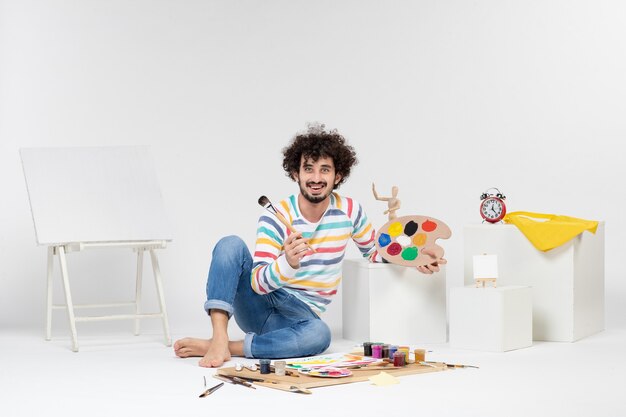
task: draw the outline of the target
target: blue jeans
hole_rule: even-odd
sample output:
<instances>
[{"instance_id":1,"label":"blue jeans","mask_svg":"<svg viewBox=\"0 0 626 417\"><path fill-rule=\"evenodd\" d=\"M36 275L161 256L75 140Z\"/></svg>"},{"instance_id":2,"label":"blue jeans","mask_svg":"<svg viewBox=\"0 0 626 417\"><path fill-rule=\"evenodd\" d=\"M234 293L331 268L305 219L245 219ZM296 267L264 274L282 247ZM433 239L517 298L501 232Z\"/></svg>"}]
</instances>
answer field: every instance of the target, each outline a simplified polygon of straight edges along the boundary
<instances>
[{"instance_id":1,"label":"blue jeans","mask_svg":"<svg viewBox=\"0 0 626 417\"><path fill-rule=\"evenodd\" d=\"M320 354L330 346L331 335L328 326L304 303L284 289L280 289L265 295L256 294L251 287L252 258L246 244L238 236L228 236L220 240L214 248L206 286L207 300L203 306L210 315L210 309L218 309L227 312L229 317L234 315L236 322L246 334L244 341L244 355L249 358L266 358L270 359L300 357Z\"/></svg>"}]
</instances>

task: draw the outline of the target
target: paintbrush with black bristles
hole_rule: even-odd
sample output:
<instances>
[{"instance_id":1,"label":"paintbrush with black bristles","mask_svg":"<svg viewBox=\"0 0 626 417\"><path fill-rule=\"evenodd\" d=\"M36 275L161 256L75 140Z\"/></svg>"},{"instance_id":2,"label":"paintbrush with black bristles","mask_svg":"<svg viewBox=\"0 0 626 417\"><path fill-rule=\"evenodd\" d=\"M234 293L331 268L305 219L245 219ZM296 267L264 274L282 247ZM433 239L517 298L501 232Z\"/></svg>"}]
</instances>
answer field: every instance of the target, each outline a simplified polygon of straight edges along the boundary
<instances>
[{"instance_id":1,"label":"paintbrush with black bristles","mask_svg":"<svg viewBox=\"0 0 626 417\"><path fill-rule=\"evenodd\" d=\"M293 234L298 232L287 220L272 204L270 200L263 194L258 200L259 205L260 205L271 213L275 215ZM312 248L307 242L307 246L312 250L310 251L316 252L314 248Z\"/></svg>"}]
</instances>

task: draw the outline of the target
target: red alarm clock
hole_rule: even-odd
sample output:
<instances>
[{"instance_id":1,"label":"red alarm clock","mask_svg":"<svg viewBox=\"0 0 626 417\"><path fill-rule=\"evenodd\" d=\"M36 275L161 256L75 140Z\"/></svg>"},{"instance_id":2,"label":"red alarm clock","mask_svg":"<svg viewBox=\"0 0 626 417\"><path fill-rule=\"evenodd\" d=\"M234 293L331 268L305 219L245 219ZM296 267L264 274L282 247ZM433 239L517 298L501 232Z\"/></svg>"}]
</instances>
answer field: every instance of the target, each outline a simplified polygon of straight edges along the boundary
<instances>
[{"instance_id":1,"label":"red alarm clock","mask_svg":"<svg viewBox=\"0 0 626 417\"><path fill-rule=\"evenodd\" d=\"M506 198L497 188L493 187L487 190L480 196L481 200L480 207L480 213L485 222L496 223L501 221L506 214L506 206L504 201ZM495 193L490 192L495 189Z\"/></svg>"}]
</instances>

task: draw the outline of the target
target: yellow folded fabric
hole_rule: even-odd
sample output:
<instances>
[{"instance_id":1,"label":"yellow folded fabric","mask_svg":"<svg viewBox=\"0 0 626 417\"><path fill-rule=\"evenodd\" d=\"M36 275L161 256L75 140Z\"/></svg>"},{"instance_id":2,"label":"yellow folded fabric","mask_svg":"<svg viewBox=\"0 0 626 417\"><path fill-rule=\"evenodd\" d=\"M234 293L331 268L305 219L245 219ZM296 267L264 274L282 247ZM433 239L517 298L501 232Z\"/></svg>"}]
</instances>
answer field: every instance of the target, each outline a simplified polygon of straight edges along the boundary
<instances>
[{"instance_id":1,"label":"yellow folded fabric","mask_svg":"<svg viewBox=\"0 0 626 417\"><path fill-rule=\"evenodd\" d=\"M579 234L586 230L595 234L599 222L560 215L517 211L505 215L503 221L507 223L514 224L529 240L536 248L542 251L547 251L559 246L567 242Z\"/></svg>"}]
</instances>

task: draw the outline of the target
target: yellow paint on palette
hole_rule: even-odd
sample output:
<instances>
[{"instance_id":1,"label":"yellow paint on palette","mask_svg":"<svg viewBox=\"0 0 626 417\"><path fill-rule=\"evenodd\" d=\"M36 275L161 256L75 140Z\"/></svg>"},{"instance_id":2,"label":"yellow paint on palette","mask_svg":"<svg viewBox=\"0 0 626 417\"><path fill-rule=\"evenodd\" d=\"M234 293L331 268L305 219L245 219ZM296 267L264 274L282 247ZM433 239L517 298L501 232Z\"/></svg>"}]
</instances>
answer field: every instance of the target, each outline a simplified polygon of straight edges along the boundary
<instances>
[{"instance_id":1,"label":"yellow paint on palette","mask_svg":"<svg viewBox=\"0 0 626 417\"><path fill-rule=\"evenodd\" d=\"M390 223L388 230L388 234L393 237L400 235L403 231L403 225L399 222L395 222L391 224Z\"/></svg>"},{"instance_id":2,"label":"yellow paint on palette","mask_svg":"<svg viewBox=\"0 0 626 417\"><path fill-rule=\"evenodd\" d=\"M426 243L427 239L427 234L423 233L417 233L413 238L413 243L417 246L419 247L424 245Z\"/></svg>"}]
</instances>

